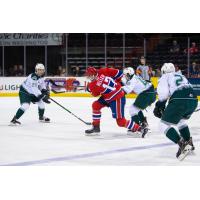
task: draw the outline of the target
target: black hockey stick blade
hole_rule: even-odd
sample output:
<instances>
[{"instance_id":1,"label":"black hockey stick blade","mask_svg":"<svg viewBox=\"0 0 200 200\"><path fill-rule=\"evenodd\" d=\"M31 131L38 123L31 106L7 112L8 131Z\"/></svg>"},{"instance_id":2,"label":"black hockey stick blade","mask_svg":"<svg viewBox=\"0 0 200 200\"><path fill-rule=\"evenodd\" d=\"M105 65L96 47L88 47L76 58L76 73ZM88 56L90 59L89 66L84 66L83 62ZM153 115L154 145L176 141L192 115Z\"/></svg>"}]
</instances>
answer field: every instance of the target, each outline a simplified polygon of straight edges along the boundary
<instances>
[{"instance_id":1,"label":"black hockey stick blade","mask_svg":"<svg viewBox=\"0 0 200 200\"><path fill-rule=\"evenodd\" d=\"M51 89L52 92L56 94L65 93L67 91L57 91L53 89Z\"/></svg>"}]
</instances>

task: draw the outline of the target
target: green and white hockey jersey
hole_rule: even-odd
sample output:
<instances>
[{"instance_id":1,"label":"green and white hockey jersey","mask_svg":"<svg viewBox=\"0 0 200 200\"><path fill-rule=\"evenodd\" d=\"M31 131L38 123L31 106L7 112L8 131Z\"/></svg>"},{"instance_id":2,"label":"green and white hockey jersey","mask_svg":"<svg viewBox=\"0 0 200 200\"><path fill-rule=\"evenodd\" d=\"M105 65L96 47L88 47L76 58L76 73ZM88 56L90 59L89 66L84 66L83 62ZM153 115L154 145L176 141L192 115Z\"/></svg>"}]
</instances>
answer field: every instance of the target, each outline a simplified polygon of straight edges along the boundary
<instances>
[{"instance_id":1,"label":"green and white hockey jersey","mask_svg":"<svg viewBox=\"0 0 200 200\"><path fill-rule=\"evenodd\" d=\"M41 91L42 89L46 89L46 85L43 77L40 77L35 74L36 73L31 73L33 74L30 74L22 84L23 89L30 94L32 94L36 96L37 96L41 95Z\"/></svg>"},{"instance_id":2,"label":"green and white hockey jersey","mask_svg":"<svg viewBox=\"0 0 200 200\"><path fill-rule=\"evenodd\" d=\"M137 94L139 94L146 90L148 90L152 85L151 83L146 81L140 77L136 75L132 75L134 76L129 81L125 81L124 78L122 81L124 85L122 88L123 88L123 89L127 94L133 92Z\"/></svg>"},{"instance_id":3,"label":"green and white hockey jersey","mask_svg":"<svg viewBox=\"0 0 200 200\"><path fill-rule=\"evenodd\" d=\"M188 81L185 76L179 73L173 72L174 73L169 73L163 74L161 78L159 79L158 84L157 90L158 96L159 101L164 101L168 99L170 97L177 91L181 90L185 88L192 88L192 86Z\"/></svg>"}]
</instances>

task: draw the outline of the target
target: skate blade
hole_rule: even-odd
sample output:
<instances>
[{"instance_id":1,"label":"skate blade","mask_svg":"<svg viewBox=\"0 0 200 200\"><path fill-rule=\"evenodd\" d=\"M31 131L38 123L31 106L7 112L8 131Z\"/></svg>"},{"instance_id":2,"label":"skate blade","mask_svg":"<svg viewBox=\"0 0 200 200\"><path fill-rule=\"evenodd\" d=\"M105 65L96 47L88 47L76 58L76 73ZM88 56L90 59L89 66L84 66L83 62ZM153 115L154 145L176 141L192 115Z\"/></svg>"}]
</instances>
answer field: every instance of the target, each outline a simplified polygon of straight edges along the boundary
<instances>
[{"instance_id":1,"label":"skate blade","mask_svg":"<svg viewBox=\"0 0 200 200\"><path fill-rule=\"evenodd\" d=\"M12 127L16 126L20 126L22 124L17 124L11 123L7 125L10 126L14 126Z\"/></svg>"},{"instance_id":2,"label":"skate blade","mask_svg":"<svg viewBox=\"0 0 200 200\"><path fill-rule=\"evenodd\" d=\"M132 137L133 138L142 138L142 133L140 132L133 132L129 131L128 130L127 135Z\"/></svg>"},{"instance_id":3,"label":"skate blade","mask_svg":"<svg viewBox=\"0 0 200 200\"><path fill-rule=\"evenodd\" d=\"M85 136L100 136L100 133L98 132L94 133L85 133Z\"/></svg>"},{"instance_id":4,"label":"skate blade","mask_svg":"<svg viewBox=\"0 0 200 200\"><path fill-rule=\"evenodd\" d=\"M50 123L50 121L45 121L39 120L40 123Z\"/></svg>"},{"instance_id":5,"label":"skate blade","mask_svg":"<svg viewBox=\"0 0 200 200\"><path fill-rule=\"evenodd\" d=\"M192 148L190 145L187 145L185 148L184 152L179 155L178 159L179 161L183 161L187 155L191 153L192 151L191 147Z\"/></svg>"}]
</instances>

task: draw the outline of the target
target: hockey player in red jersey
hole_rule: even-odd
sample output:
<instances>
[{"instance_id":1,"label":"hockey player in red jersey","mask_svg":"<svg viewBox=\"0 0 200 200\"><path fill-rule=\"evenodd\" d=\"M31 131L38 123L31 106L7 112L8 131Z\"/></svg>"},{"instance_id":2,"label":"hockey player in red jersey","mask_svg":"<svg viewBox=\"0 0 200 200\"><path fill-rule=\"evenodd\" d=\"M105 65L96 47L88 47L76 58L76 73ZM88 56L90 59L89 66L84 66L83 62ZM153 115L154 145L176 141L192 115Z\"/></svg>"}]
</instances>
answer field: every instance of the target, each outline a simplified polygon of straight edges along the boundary
<instances>
[{"instance_id":1,"label":"hockey player in red jersey","mask_svg":"<svg viewBox=\"0 0 200 200\"><path fill-rule=\"evenodd\" d=\"M117 69L111 68L102 68L98 70L93 67L88 67L86 71L86 75L89 80L91 81L88 85L88 91L95 97L100 96L99 100L94 101L92 105L93 117L92 128L85 131L86 135L97 135L100 131L100 129L101 109L107 106L111 108L113 118L115 118L118 125L119 126L128 128L130 134L130 130L132 131L133 135L139 137L137 136L142 135L142 131L141 127L132 120L129 120L125 119L124 114L125 102L126 102L125 98L125 94L123 90L122 91L120 82L123 75L123 72Z\"/></svg>"}]
</instances>

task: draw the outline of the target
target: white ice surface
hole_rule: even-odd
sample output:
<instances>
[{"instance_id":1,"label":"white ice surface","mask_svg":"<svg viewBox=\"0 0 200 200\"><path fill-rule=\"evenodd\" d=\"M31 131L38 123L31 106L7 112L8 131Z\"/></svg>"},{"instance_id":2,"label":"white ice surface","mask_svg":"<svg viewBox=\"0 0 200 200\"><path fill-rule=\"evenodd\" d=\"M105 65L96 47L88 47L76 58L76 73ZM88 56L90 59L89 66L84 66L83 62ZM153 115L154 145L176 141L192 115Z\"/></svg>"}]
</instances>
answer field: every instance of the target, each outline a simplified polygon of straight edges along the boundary
<instances>
[{"instance_id":1,"label":"white ice surface","mask_svg":"<svg viewBox=\"0 0 200 200\"><path fill-rule=\"evenodd\" d=\"M189 121L189 125L196 149L194 154L189 156L182 162L178 161L175 157L178 147L168 140L164 134L159 132L159 120L153 116L152 110L154 105L149 108L144 113L148 118L151 130L151 133L145 139L137 138L132 138L126 135L126 129L117 127L115 120L112 117L111 112L108 107L102 110L101 136L89 137L84 135L84 130L91 127L84 124L52 102L51 104L46 106L45 116L51 117L51 123L47 124L38 122L37 106L32 104L29 110L24 114L20 120L23 125L16 127L8 126L11 119L16 112L19 106L19 101L17 97L2 97L0 100L0 165L52 165L129 165L142 165L146 166L155 165L191 165L200 165L200 123L199 112L194 113ZM53 98L86 121L91 121L91 104L96 98L74 98L73 97ZM126 117L129 119L128 108L135 99L127 99L126 108Z\"/></svg>"}]
</instances>

